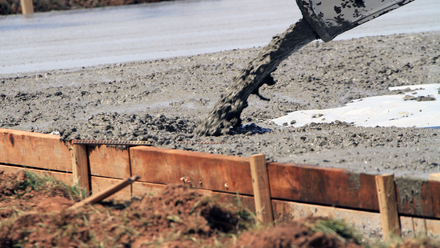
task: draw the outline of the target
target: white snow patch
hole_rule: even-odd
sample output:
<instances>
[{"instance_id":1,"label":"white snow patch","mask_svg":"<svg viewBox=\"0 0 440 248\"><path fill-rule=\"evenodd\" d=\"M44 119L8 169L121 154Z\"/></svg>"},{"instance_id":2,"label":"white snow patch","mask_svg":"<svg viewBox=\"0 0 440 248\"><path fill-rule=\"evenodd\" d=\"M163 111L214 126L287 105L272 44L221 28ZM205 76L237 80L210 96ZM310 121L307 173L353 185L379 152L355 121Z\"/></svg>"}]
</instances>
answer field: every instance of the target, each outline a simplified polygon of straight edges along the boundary
<instances>
[{"instance_id":1,"label":"white snow patch","mask_svg":"<svg viewBox=\"0 0 440 248\"><path fill-rule=\"evenodd\" d=\"M399 90L410 88L411 91L398 95L389 95L365 98L354 101L343 107L323 110L309 110L292 112L285 116L273 120L276 124L289 126L300 127L313 122L318 123L330 123L338 120L344 122L353 123L357 126L372 127L380 126L383 127L393 126L398 127L421 127L440 128L440 84L427 84L425 85L402 86L389 88L390 91ZM422 97L434 97L435 100L426 101L408 100L403 99Z\"/></svg>"}]
</instances>

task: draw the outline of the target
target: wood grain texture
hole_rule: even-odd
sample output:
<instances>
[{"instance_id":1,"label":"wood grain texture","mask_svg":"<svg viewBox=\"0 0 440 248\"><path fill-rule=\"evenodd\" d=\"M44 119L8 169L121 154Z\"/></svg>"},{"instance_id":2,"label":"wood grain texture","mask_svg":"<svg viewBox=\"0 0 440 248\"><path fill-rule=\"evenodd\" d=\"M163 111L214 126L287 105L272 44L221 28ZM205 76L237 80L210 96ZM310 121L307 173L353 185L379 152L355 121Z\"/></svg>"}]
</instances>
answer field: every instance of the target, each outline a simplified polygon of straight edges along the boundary
<instances>
[{"instance_id":1,"label":"wood grain texture","mask_svg":"<svg viewBox=\"0 0 440 248\"><path fill-rule=\"evenodd\" d=\"M72 167L73 179L73 183L78 183L80 187L81 187L87 190L87 192L90 192L91 188L90 183L90 178L88 158L87 147L86 145L79 145L75 144L74 146L73 144L72 157Z\"/></svg>"},{"instance_id":2,"label":"wood grain texture","mask_svg":"<svg viewBox=\"0 0 440 248\"><path fill-rule=\"evenodd\" d=\"M434 181L440 181L440 173L434 173L429 175L429 180Z\"/></svg>"},{"instance_id":3,"label":"wood grain texture","mask_svg":"<svg viewBox=\"0 0 440 248\"><path fill-rule=\"evenodd\" d=\"M270 194L269 181L267 173L266 159L264 154L258 154L250 156L250 164L252 179L253 188L255 203L255 207L257 215L258 220L263 223L268 224L273 222L273 216L271 198Z\"/></svg>"},{"instance_id":4,"label":"wood grain texture","mask_svg":"<svg viewBox=\"0 0 440 248\"><path fill-rule=\"evenodd\" d=\"M408 216L419 217L440 218L440 181L435 181L431 180L427 181L411 178L396 178L394 182L399 182L397 189L396 187L398 210L399 214L410 215Z\"/></svg>"},{"instance_id":5,"label":"wood grain texture","mask_svg":"<svg viewBox=\"0 0 440 248\"><path fill-rule=\"evenodd\" d=\"M311 203L335 206L359 209L363 209L371 211L378 211L379 209L376 191L375 179L373 175L350 173L349 171L342 169L315 167L298 164L285 164L272 162L268 164L268 173L272 199L281 199Z\"/></svg>"},{"instance_id":6,"label":"wood grain texture","mask_svg":"<svg viewBox=\"0 0 440 248\"><path fill-rule=\"evenodd\" d=\"M97 203L122 190L140 178L137 176L134 177L125 179L115 184L109 185L109 187L99 192L96 192L91 196L85 199L80 202L74 204L73 206L69 207L69 209L76 209L81 207L87 204L90 204Z\"/></svg>"},{"instance_id":7,"label":"wood grain texture","mask_svg":"<svg viewBox=\"0 0 440 248\"><path fill-rule=\"evenodd\" d=\"M103 191L114 185L118 184L123 181L122 179L118 179L108 178L103 177L91 176L91 180L92 196L96 194L98 194ZM115 200L120 200L127 201L131 200L131 187L126 187L121 190L105 199L106 201Z\"/></svg>"},{"instance_id":8,"label":"wood grain texture","mask_svg":"<svg viewBox=\"0 0 440 248\"><path fill-rule=\"evenodd\" d=\"M222 193L209 190L201 189L196 190L203 195L210 196L217 202L224 204L228 203L248 209L250 211L255 213L255 204L254 197L250 196L240 195L229 193ZM141 197L145 195L155 196L161 192L167 185L161 184L157 184L141 182L134 182L132 185L133 196L137 197Z\"/></svg>"},{"instance_id":9,"label":"wood grain texture","mask_svg":"<svg viewBox=\"0 0 440 248\"><path fill-rule=\"evenodd\" d=\"M28 170L39 175L46 175L54 177L54 178L67 184L68 185L72 185L72 173L68 173L52 171L35 169L28 168L24 167L16 166L4 165L0 165L0 171L2 171L7 174L16 173L22 170Z\"/></svg>"},{"instance_id":10,"label":"wood grain texture","mask_svg":"<svg viewBox=\"0 0 440 248\"><path fill-rule=\"evenodd\" d=\"M311 216L316 217L321 217L343 219L345 220L347 224L352 225L359 231L366 234L369 233L377 235L381 235L380 217L379 213L368 212L334 207L317 205L302 203L279 200L272 200L273 204L274 214L276 221L284 221L297 220Z\"/></svg>"},{"instance_id":11,"label":"wood grain texture","mask_svg":"<svg viewBox=\"0 0 440 248\"><path fill-rule=\"evenodd\" d=\"M249 158L193 152L151 147L134 147L130 149L130 159L133 175L140 175L143 182L163 184L187 184L194 188L198 188L235 193L252 195L253 191L249 163Z\"/></svg>"},{"instance_id":12,"label":"wood grain texture","mask_svg":"<svg viewBox=\"0 0 440 248\"><path fill-rule=\"evenodd\" d=\"M129 149L122 149L114 147L108 147L105 145L101 145L99 146L88 146L89 159L90 169L90 174L94 176L117 178L124 179L132 176L131 175L129 157Z\"/></svg>"},{"instance_id":13,"label":"wood grain texture","mask_svg":"<svg viewBox=\"0 0 440 248\"><path fill-rule=\"evenodd\" d=\"M387 175L380 175L376 176L376 182L377 192L380 210L382 231L384 239L389 241L392 237L396 236L400 236L401 230L398 212L397 210L396 193L394 182L394 175L391 174Z\"/></svg>"},{"instance_id":14,"label":"wood grain texture","mask_svg":"<svg viewBox=\"0 0 440 248\"><path fill-rule=\"evenodd\" d=\"M34 13L33 1L31 0L20 0L20 2L22 10L22 14L27 15L25 14L30 14Z\"/></svg>"},{"instance_id":15,"label":"wood grain texture","mask_svg":"<svg viewBox=\"0 0 440 248\"><path fill-rule=\"evenodd\" d=\"M159 184L149 183L137 181L132 184L132 195L139 198L144 196L146 195L150 195L154 196L158 194L161 190L167 186L163 184Z\"/></svg>"},{"instance_id":16,"label":"wood grain texture","mask_svg":"<svg viewBox=\"0 0 440 248\"><path fill-rule=\"evenodd\" d=\"M6 129L0 129L0 163L20 165L31 167L72 172L71 161L71 144L60 141L60 137L55 135L43 134Z\"/></svg>"}]
</instances>

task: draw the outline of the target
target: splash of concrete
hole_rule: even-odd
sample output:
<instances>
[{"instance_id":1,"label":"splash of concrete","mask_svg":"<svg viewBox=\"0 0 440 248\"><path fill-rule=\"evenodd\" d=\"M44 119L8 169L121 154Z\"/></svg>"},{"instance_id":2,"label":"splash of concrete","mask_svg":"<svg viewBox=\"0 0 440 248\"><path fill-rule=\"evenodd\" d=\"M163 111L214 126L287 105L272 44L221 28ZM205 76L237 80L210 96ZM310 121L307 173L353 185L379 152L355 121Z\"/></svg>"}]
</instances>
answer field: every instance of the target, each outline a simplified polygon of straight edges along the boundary
<instances>
[{"instance_id":1,"label":"splash of concrete","mask_svg":"<svg viewBox=\"0 0 440 248\"><path fill-rule=\"evenodd\" d=\"M247 99L251 94L255 94L264 100L269 100L259 95L259 88L265 84L272 85L275 83L270 73L276 70L279 64L293 53L318 37L308 22L302 19L295 24L290 26L283 34L273 37L272 41L265 47L257 57L252 61L235 77L232 85L228 88L227 93L223 95L199 126L195 130L198 135L215 136L226 134L230 132L231 127L239 127L241 124L240 116L242 112L248 105Z\"/></svg>"}]
</instances>

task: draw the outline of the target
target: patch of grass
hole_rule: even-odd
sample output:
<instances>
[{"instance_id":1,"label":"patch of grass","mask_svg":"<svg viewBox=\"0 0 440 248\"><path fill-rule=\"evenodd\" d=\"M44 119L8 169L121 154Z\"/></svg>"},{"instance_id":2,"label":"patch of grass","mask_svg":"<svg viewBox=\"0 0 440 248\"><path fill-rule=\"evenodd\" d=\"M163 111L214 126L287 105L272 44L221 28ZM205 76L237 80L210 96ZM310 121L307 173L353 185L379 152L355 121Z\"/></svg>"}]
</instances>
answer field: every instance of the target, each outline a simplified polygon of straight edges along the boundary
<instances>
[{"instance_id":1,"label":"patch of grass","mask_svg":"<svg viewBox=\"0 0 440 248\"><path fill-rule=\"evenodd\" d=\"M52 176L46 174L44 175L38 175L30 171L26 170L25 173L26 179L22 183L18 184L16 190L21 191L26 193L30 191L30 190L34 190L40 192L56 192L60 193L64 196L71 200L78 201L76 200L81 200L87 197L87 190L82 188L77 184L71 186L63 182L58 180ZM23 195L24 193L20 194Z\"/></svg>"},{"instance_id":2,"label":"patch of grass","mask_svg":"<svg viewBox=\"0 0 440 248\"><path fill-rule=\"evenodd\" d=\"M328 219L322 219L316 221L311 224L305 224L308 226L315 232L320 232L332 235L336 237L343 242L347 242L352 241L358 244L361 244L363 239L361 234L352 227L346 224L343 219L334 219L330 218Z\"/></svg>"}]
</instances>

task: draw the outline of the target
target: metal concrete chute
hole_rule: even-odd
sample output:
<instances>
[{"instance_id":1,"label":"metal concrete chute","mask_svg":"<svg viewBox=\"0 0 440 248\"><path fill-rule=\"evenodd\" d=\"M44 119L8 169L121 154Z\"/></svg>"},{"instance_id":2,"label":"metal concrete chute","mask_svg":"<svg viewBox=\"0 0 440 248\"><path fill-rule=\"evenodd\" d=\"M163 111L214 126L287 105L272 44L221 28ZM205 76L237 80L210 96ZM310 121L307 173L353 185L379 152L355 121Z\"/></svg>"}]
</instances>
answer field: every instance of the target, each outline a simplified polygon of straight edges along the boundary
<instances>
[{"instance_id":1,"label":"metal concrete chute","mask_svg":"<svg viewBox=\"0 0 440 248\"><path fill-rule=\"evenodd\" d=\"M309 23L324 42L330 41L340 34L355 27L371 20L400 7L414 1L415 0L296 0L297 3L304 17Z\"/></svg>"}]
</instances>

